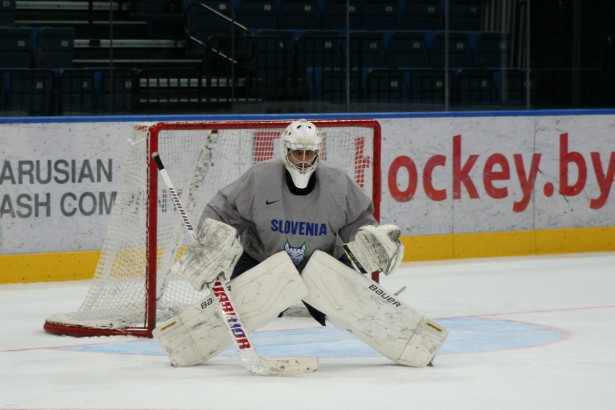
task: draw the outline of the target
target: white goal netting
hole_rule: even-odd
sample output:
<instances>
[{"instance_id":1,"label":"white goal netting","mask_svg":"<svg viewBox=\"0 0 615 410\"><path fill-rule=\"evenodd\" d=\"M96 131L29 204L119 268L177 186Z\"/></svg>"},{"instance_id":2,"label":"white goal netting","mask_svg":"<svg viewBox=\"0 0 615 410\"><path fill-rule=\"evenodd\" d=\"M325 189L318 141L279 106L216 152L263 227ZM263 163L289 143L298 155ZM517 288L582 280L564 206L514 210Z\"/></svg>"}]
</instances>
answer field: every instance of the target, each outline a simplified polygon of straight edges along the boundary
<instances>
[{"instance_id":1,"label":"white goal netting","mask_svg":"<svg viewBox=\"0 0 615 410\"><path fill-rule=\"evenodd\" d=\"M291 121L188 122L136 124L129 142L110 222L101 254L90 289L77 312L51 315L46 321L45 328L48 332L73 335L128 334L150 336L156 321L165 320L179 313L187 306L203 298L207 294L193 290L189 283L167 275L173 264L190 243L185 227L163 182L158 182L157 170L151 158L153 152L158 151L193 225L197 223L203 209L219 188L235 180L255 163L271 159L279 155L279 135ZM328 121L313 121L322 129L324 136L322 159L328 163L342 168L371 196L376 192L374 200L377 209L379 201L379 124L372 120L332 120Z\"/></svg>"}]
</instances>

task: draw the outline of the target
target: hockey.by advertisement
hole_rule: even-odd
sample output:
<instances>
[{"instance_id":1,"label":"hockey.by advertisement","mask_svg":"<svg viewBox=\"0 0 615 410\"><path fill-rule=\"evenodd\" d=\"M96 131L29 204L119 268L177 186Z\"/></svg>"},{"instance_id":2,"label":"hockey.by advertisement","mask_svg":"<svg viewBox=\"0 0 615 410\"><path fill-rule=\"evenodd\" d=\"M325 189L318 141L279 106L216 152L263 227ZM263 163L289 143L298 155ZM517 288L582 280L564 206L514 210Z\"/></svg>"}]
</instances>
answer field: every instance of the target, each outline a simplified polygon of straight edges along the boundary
<instances>
[{"instance_id":1,"label":"hockey.by advertisement","mask_svg":"<svg viewBox=\"0 0 615 410\"><path fill-rule=\"evenodd\" d=\"M408 119L405 123L406 130L402 136L399 120L383 120L383 134L386 139L383 150L383 217L400 226L406 234L424 235L612 226L615 222L615 201L612 193L615 174L615 121L613 116L529 117L502 117L485 118L456 118Z\"/></svg>"},{"instance_id":2,"label":"hockey.by advertisement","mask_svg":"<svg viewBox=\"0 0 615 410\"><path fill-rule=\"evenodd\" d=\"M521 191L521 199L512 203L512 211L521 212L526 210L536 189L536 179L540 169L542 153L534 153L526 164L521 153L510 154L511 158L502 153L491 154L482 162L479 154L469 154L462 162L462 135L455 135L452 144L452 159L449 161L447 156L439 154L430 157L422 170L418 170L414 161L409 156L399 156L391 163L388 176L388 187L392 197L398 202L408 202L415 196L419 183L420 174L425 195L433 201L445 201L450 194L453 199L461 199L463 190L469 199L481 199L476 186L481 183L485 193L491 199L504 199L509 197L509 186L518 185ZM610 192L615 174L615 152L606 155L607 162L603 164L601 152L590 152L591 161L587 161L581 153L569 151L568 133L564 133L560 135L559 158L559 182L546 182L543 187L544 197L551 197L556 193L568 197L579 195L588 184L588 178L595 177L599 192L598 197L589 199L589 208L598 210L604 206ZM442 172L447 172L447 162L450 162L452 185L448 188L437 189L433 184L434 173L442 166ZM402 191L398 184L398 174L404 170L408 173L408 184ZM479 166L484 162L478 182L472 179L470 172L474 166ZM576 180L571 179L576 172Z\"/></svg>"}]
</instances>

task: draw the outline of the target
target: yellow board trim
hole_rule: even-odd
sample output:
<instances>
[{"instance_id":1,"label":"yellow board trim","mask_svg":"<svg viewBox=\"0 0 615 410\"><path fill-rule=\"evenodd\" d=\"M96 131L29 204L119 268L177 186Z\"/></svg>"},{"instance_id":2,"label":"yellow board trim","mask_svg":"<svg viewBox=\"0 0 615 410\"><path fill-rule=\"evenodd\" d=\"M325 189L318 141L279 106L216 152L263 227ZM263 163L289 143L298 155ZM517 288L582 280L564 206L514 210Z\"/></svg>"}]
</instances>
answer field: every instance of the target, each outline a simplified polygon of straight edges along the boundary
<instances>
[{"instance_id":1,"label":"yellow board trim","mask_svg":"<svg viewBox=\"0 0 615 410\"><path fill-rule=\"evenodd\" d=\"M101 251L83 251L81 252L69 252L13 255L0 255L0 283L44 282L49 281L60 281L90 279L93 277Z\"/></svg>"},{"instance_id":2,"label":"yellow board trim","mask_svg":"<svg viewBox=\"0 0 615 410\"><path fill-rule=\"evenodd\" d=\"M494 232L414 236L401 237L406 249L404 261L416 261L487 257L586 252L615 251L615 227L597 227L593 228L578 228L525 231ZM9 255L0 255L0 283L12 283L92 279L101 251Z\"/></svg>"},{"instance_id":3,"label":"yellow board trim","mask_svg":"<svg viewBox=\"0 0 615 410\"><path fill-rule=\"evenodd\" d=\"M523 231L472 233L440 235L412 236L406 236L401 238L406 249L404 261L419 261L464 258L532 255L544 254L615 251L615 227L593 227L591 228L576 228Z\"/></svg>"}]
</instances>

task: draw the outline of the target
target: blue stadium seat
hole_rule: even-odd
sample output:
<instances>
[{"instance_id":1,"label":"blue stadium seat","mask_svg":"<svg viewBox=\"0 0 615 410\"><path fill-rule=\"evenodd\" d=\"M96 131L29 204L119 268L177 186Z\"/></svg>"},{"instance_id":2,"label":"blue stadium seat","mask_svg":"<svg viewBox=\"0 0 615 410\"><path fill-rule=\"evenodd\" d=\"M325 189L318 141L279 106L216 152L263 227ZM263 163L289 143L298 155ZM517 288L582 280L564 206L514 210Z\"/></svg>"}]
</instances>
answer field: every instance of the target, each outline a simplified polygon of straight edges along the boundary
<instances>
[{"instance_id":1,"label":"blue stadium seat","mask_svg":"<svg viewBox=\"0 0 615 410\"><path fill-rule=\"evenodd\" d=\"M326 101L336 103L342 103L346 101L347 97L347 80L349 80L350 101L357 101L363 98L365 93L365 70L354 69L350 70L350 74L348 77L346 69L334 68L324 68L321 70L320 81L317 86L318 87L317 98Z\"/></svg>"},{"instance_id":2,"label":"blue stadium seat","mask_svg":"<svg viewBox=\"0 0 615 410\"><path fill-rule=\"evenodd\" d=\"M300 33L297 39L296 46L296 52L298 69L301 70L307 67L341 67L344 63L343 42L344 38L338 31L326 30L307 30Z\"/></svg>"},{"instance_id":3,"label":"blue stadium seat","mask_svg":"<svg viewBox=\"0 0 615 410\"><path fill-rule=\"evenodd\" d=\"M131 0L131 4L132 16L137 19L141 19L147 21L177 21L181 20L183 13L188 2L181 0Z\"/></svg>"},{"instance_id":4,"label":"blue stadium seat","mask_svg":"<svg viewBox=\"0 0 615 410\"><path fill-rule=\"evenodd\" d=\"M71 27L42 27L34 29L33 67L38 68L72 68L74 51L75 30Z\"/></svg>"},{"instance_id":5,"label":"blue stadium seat","mask_svg":"<svg viewBox=\"0 0 615 410\"><path fill-rule=\"evenodd\" d=\"M31 29L24 27L0 27L0 68L28 68L31 66L32 56Z\"/></svg>"},{"instance_id":6,"label":"blue stadium seat","mask_svg":"<svg viewBox=\"0 0 615 410\"><path fill-rule=\"evenodd\" d=\"M497 102L497 93L492 70L476 69L462 69L455 75L456 85L456 103L461 106L472 106L481 105L483 106L492 105Z\"/></svg>"},{"instance_id":7,"label":"blue stadium seat","mask_svg":"<svg viewBox=\"0 0 615 410\"><path fill-rule=\"evenodd\" d=\"M385 32L383 31L354 31L349 33L350 45L350 61L351 67L356 68L381 67L385 67L387 54Z\"/></svg>"},{"instance_id":8,"label":"blue stadium seat","mask_svg":"<svg viewBox=\"0 0 615 410\"><path fill-rule=\"evenodd\" d=\"M93 114L97 112L98 95L96 90L99 86L100 78L99 71L94 69L66 69L60 71L57 78L58 100L58 115L84 115Z\"/></svg>"},{"instance_id":9,"label":"blue stadium seat","mask_svg":"<svg viewBox=\"0 0 615 410\"><path fill-rule=\"evenodd\" d=\"M432 69L413 69L409 70L409 85L408 89L409 95L409 100L414 103L424 104L441 105L445 104L446 75L444 70ZM451 82L449 76L449 84Z\"/></svg>"},{"instance_id":10,"label":"blue stadium seat","mask_svg":"<svg viewBox=\"0 0 615 410\"><path fill-rule=\"evenodd\" d=\"M379 0L377 1L365 1L363 4L363 8L362 29L367 30L393 30L401 28L400 12L399 3L397 0Z\"/></svg>"},{"instance_id":11,"label":"blue stadium seat","mask_svg":"<svg viewBox=\"0 0 615 410\"><path fill-rule=\"evenodd\" d=\"M444 68L446 60L446 44L448 40L448 63L450 68L462 68L473 67L473 59L471 45L471 35L467 32L437 32L433 39L431 51L431 62L433 68Z\"/></svg>"},{"instance_id":12,"label":"blue stadium seat","mask_svg":"<svg viewBox=\"0 0 615 410\"><path fill-rule=\"evenodd\" d=\"M449 30L478 31L482 29L483 4L483 0L449 0Z\"/></svg>"},{"instance_id":13,"label":"blue stadium seat","mask_svg":"<svg viewBox=\"0 0 615 410\"><path fill-rule=\"evenodd\" d=\"M15 21L15 11L16 13L15 4L15 0L2 0L0 3L0 26L12 26Z\"/></svg>"},{"instance_id":14,"label":"blue stadium seat","mask_svg":"<svg viewBox=\"0 0 615 410\"><path fill-rule=\"evenodd\" d=\"M477 34L474 51L474 66L484 68L495 68L497 67L506 68L510 67L512 54L511 44L512 38L511 33L503 32L488 32L482 31Z\"/></svg>"},{"instance_id":15,"label":"blue stadium seat","mask_svg":"<svg viewBox=\"0 0 615 410\"><path fill-rule=\"evenodd\" d=\"M427 32L423 31L396 31L391 33L388 44L387 59L387 67L391 68L410 67L420 67L422 68L431 66L430 56L427 41Z\"/></svg>"},{"instance_id":16,"label":"blue stadium seat","mask_svg":"<svg viewBox=\"0 0 615 410\"><path fill-rule=\"evenodd\" d=\"M130 68L73 68L60 71L57 79L58 87L57 98L58 114L63 115L115 114L129 114L134 112L134 102L136 94L137 83L135 70Z\"/></svg>"},{"instance_id":17,"label":"blue stadium seat","mask_svg":"<svg viewBox=\"0 0 615 410\"><path fill-rule=\"evenodd\" d=\"M491 106L524 106L527 102L527 86L526 70L513 68L479 68L475 69L463 69L458 72L456 76L456 103L463 106L474 106L478 105ZM530 105L535 101L535 87L530 93Z\"/></svg>"},{"instance_id":18,"label":"blue stadium seat","mask_svg":"<svg viewBox=\"0 0 615 410\"><path fill-rule=\"evenodd\" d=\"M355 1L347 2L347 0L328 0L324 2L322 13L322 28L325 29L344 30L342 29L358 30L362 28L362 3L359 1ZM349 27L347 27L347 13L348 11L349 23Z\"/></svg>"},{"instance_id":19,"label":"blue stadium seat","mask_svg":"<svg viewBox=\"0 0 615 410\"><path fill-rule=\"evenodd\" d=\"M444 30L444 19L441 6L442 0L406 0L405 7L402 11L402 25L405 30Z\"/></svg>"},{"instance_id":20,"label":"blue stadium seat","mask_svg":"<svg viewBox=\"0 0 615 410\"><path fill-rule=\"evenodd\" d=\"M136 93L137 82L135 70L130 68L116 68L112 70L108 69L102 70L100 89L100 111L104 114L131 114L134 110L134 100Z\"/></svg>"},{"instance_id":21,"label":"blue stadium seat","mask_svg":"<svg viewBox=\"0 0 615 410\"><path fill-rule=\"evenodd\" d=\"M376 68L368 71L366 79L366 87L369 101L380 103L400 103L407 102L408 98L407 84L407 71L399 69L388 69Z\"/></svg>"},{"instance_id":22,"label":"blue stadium seat","mask_svg":"<svg viewBox=\"0 0 615 410\"><path fill-rule=\"evenodd\" d=\"M238 4L238 20L252 31L262 29L276 29L277 25L278 6L276 0L240 0Z\"/></svg>"},{"instance_id":23,"label":"blue stadium seat","mask_svg":"<svg viewBox=\"0 0 615 410\"><path fill-rule=\"evenodd\" d=\"M296 57L296 74L298 81L304 85L298 88L306 91L302 94L313 95L317 95L320 86L323 69L340 69L345 65L343 43L344 38L338 31L320 30L307 30L300 33L296 41L295 53Z\"/></svg>"},{"instance_id":24,"label":"blue stadium seat","mask_svg":"<svg viewBox=\"0 0 615 410\"><path fill-rule=\"evenodd\" d=\"M321 17L318 2L305 0L279 0L279 8L278 29L310 30L321 28Z\"/></svg>"},{"instance_id":25,"label":"blue stadium seat","mask_svg":"<svg viewBox=\"0 0 615 410\"><path fill-rule=\"evenodd\" d=\"M255 35L253 40L254 44L254 49L253 58L250 63L250 70L251 74L249 77L250 87L254 96L258 98L282 98L293 94L295 84L293 80L294 66L295 32L288 30L263 30Z\"/></svg>"},{"instance_id":26,"label":"blue stadium seat","mask_svg":"<svg viewBox=\"0 0 615 410\"><path fill-rule=\"evenodd\" d=\"M0 105L0 110L7 115L11 115L46 116L52 114L53 100L52 102L54 73L49 70L27 69L16 69L14 70L7 70L0 71L0 78L2 79Z\"/></svg>"}]
</instances>

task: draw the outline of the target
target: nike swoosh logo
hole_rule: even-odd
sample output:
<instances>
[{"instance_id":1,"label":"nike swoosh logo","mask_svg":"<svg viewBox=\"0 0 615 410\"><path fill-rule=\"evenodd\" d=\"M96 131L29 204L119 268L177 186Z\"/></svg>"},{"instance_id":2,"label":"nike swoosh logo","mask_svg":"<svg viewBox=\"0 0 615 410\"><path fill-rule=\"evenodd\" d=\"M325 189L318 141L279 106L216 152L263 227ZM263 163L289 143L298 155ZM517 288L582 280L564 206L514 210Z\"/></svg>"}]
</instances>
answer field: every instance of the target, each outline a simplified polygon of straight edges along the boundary
<instances>
[{"instance_id":1,"label":"nike swoosh logo","mask_svg":"<svg viewBox=\"0 0 615 410\"><path fill-rule=\"evenodd\" d=\"M266 205L270 205L274 203L279 202L279 200L276 200L272 201L266 200Z\"/></svg>"}]
</instances>

